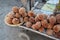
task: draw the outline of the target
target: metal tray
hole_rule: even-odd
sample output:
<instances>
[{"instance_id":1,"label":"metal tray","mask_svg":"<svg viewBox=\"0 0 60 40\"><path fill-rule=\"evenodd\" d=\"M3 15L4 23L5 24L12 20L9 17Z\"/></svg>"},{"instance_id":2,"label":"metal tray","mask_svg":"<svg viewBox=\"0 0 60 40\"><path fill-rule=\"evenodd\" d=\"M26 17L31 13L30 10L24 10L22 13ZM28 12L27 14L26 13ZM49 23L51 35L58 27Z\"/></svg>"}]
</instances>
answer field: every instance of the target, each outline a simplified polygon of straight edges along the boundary
<instances>
[{"instance_id":1,"label":"metal tray","mask_svg":"<svg viewBox=\"0 0 60 40\"><path fill-rule=\"evenodd\" d=\"M42 33L38 31L34 30L30 28L28 28L24 26L18 26L21 28L31 31L44 36L55 40L60 40L60 39L53 37L55 36L50 36L44 33Z\"/></svg>"}]
</instances>

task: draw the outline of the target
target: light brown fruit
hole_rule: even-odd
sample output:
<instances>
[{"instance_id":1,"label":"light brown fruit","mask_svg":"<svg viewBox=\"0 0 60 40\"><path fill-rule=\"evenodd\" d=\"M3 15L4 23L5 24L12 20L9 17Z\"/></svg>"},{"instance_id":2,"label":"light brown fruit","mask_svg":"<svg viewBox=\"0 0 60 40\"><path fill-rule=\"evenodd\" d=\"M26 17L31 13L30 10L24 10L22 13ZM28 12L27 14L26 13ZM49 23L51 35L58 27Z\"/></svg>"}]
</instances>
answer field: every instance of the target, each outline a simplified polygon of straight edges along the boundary
<instances>
[{"instance_id":1,"label":"light brown fruit","mask_svg":"<svg viewBox=\"0 0 60 40\"><path fill-rule=\"evenodd\" d=\"M36 25L38 25L36 26L40 28L41 26L41 22L36 22L35 26Z\"/></svg>"},{"instance_id":2,"label":"light brown fruit","mask_svg":"<svg viewBox=\"0 0 60 40\"><path fill-rule=\"evenodd\" d=\"M46 33L49 35L53 35L53 30L49 29L47 29Z\"/></svg>"},{"instance_id":3,"label":"light brown fruit","mask_svg":"<svg viewBox=\"0 0 60 40\"><path fill-rule=\"evenodd\" d=\"M53 28L53 25L52 24L48 24L48 27L46 28L51 29Z\"/></svg>"},{"instance_id":4,"label":"light brown fruit","mask_svg":"<svg viewBox=\"0 0 60 40\"><path fill-rule=\"evenodd\" d=\"M32 26L32 29L36 30L36 27L35 29L36 25L34 23Z\"/></svg>"},{"instance_id":5,"label":"light brown fruit","mask_svg":"<svg viewBox=\"0 0 60 40\"><path fill-rule=\"evenodd\" d=\"M38 22L39 20L37 16L35 18L35 22Z\"/></svg>"},{"instance_id":6,"label":"light brown fruit","mask_svg":"<svg viewBox=\"0 0 60 40\"><path fill-rule=\"evenodd\" d=\"M39 27L35 24L33 24L32 27L32 29L37 30L40 28L41 27Z\"/></svg>"},{"instance_id":7,"label":"light brown fruit","mask_svg":"<svg viewBox=\"0 0 60 40\"><path fill-rule=\"evenodd\" d=\"M26 13L26 9L23 7L22 6L19 10L19 14L24 15L22 14Z\"/></svg>"},{"instance_id":8,"label":"light brown fruit","mask_svg":"<svg viewBox=\"0 0 60 40\"><path fill-rule=\"evenodd\" d=\"M12 19L10 17L6 17L6 21L8 24L12 24Z\"/></svg>"},{"instance_id":9,"label":"light brown fruit","mask_svg":"<svg viewBox=\"0 0 60 40\"><path fill-rule=\"evenodd\" d=\"M57 14L56 17L57 23L60 23L60 14Z\"/></svg>"},{"instance_id":10,"label":"light brown fruit","mask_svg":"<svg viewBox=\"0 0 60 40\"><path fill-rule=\"evenodd\" d=\"M58 32L54 34L55 37L60 38L60 32Z\"/></svg>"},{"instance_id":11,"label":"light brown fruit","mask_svg":"<svg viewBox=\"0 0 60 40\"><path fill-rule=\"evenodd\" d=\"M20 18L22 16L18 13L16 13L15 16L16 18Z\"/></svg>"},{"instance_id":12,"label":"light brown fruit","mask_svg":"<svg viewBox=\"0 0 60 40\"><path fill-rule=\"evenodd\" d=\"M49 19L50 24L54 25L56 22L56 18L53 16L52 15Z\"/></svg>"},{"instance_id":13,"label":"light brown fruit","mask_svg":"<svg viewBox=\"0 0 60 40\"><path fill-rule=\"evenodd\" d=\"M14 24L19 24L19 19L15 18L12 20L13 25Z\"/></svg>"},{"instance_id":14,"label":"light brown fruit","mask_svg":"<svg viewBox=\"0 0 60 40\"><path fill-rule=\"evenodd\" d=\"M40 32L44 32L44 28L42 27L40 27L39 30Z\"/></svg>"},{"instance_id":15,"label":"light brown fruit","mask_svg":"<svg viewBox=\"0 0 60 40\"><path fill-rule=\"evenodd\" d=\"M36 22L38 23L32 25L32 28L36 30L37 30L41 27L41 23L40 22Z\"/></svg>"},{"instance_id":16,"label":"light brown fruit","mask_svg":"<svg viewBox=\"0 0 60 40\"><path fill-rule=\"evenodd\" d=\"M7 15L7 17L12 18L16 17L14 16L16 15L12 12L9 12Z\"/></svg>"},{"instance_id":17,"label":"light brown fruit","mask_svg":"<svg viewBox=\"0 0 60 40\"><path fill-rule=\"evenodd\" d=\"M60 25L55 25L53 28L54 32L59 32L60 30Z\"/></svg>"},{"instance_id":18,"label":"light brown fruit","mask_svg":"<svg viewBox=\"0 0 60 40\"><path fill-rule=\"evenodd\" d=\"M25 26L26 24L26 27L31 27L32 25L32 23L30 22L26 22Z\"/></svg>"},{"instance_id":19,"label":"light brown fruit","mask_svg":"<svg viewBox=\"0 0 60 40\"><path fill-rule=\"evenodd\" d=\"M28 14L29 17L34 17L35 15L33 11L29 11Z\"/></svg>"},{"instance_id":20,"label":"light brown fruit","mask_svg":"<svg viewBox=\"0 0 60 40\"><path fill-rule=\"evenodd\" d=\"M39 14L38 17L38 19L42 21L42 20L46 19L45 18L44 14Z\"/></svg>"},{"instance_id":21,"label":"light brown fruit","mask_svg":"<svg viewBox=\"0 0 60 40\"><path fill-rule=\"evenodd\" d=\"M24 22L23 17L20 17L19 20L21 23Z\"/></svg>"},{"instance_id":22,"label":"light brown fruit","mask_svg":"<svg viewBox=\"0 0 60 40\"><path fill-rule=\"evenodd\" d=\"M41 21L42 26L45 28L49 27L48 26L48 24L47 20L42 20L44 21Z\"/></svg>"},{"instance_id":23,"label":"light brown fruit","mask_svg":"<svg viewBox=\"0 0 60 40\"><path fill-rule=\"evenodd\" d=\"M19 11L19 8L17 6L13 6L15 7L12 7L12 11L16 13L20 12Z\"/></svg>"},{"instance_id":24,"label":"light brown fruit","mask_svg":"<svg viewBox=\"0 0 60 40\"><path fill-rule=\"evenodd\" d=\"M24 22L28 22L29 20L29 18L28 17L24 17Z\"/></svg>"},{"instance_id":25,"label":"light brown fruit","mask_svg":"<svg viewBox=\"0 0 60 40\"><path fill-rule=\"evenodd\" d=\"M27 15L27 13L23 13L22 15L21 13L22 17L26 17Z\"/></svg>"},{"instance_id":26,"label":"light brown fruit","mask_svg":"<svg viewBox=\"0 0 60 40\"><path fill-rule=\"evenodd\" d=\"M37 26L35 23L35 29L38 30L40 28L38 24Z\"/></svg>"},{"instance_id":27,"label":"light brown fruit","mask_svg":"<svg viewBox=\"0 0 60 40\"><path fill-rule=\"evenodd\" d=\"M29 20L30 22L35 23L35 18L34 17L30 17Z\"/></svg>"}]
</instances>

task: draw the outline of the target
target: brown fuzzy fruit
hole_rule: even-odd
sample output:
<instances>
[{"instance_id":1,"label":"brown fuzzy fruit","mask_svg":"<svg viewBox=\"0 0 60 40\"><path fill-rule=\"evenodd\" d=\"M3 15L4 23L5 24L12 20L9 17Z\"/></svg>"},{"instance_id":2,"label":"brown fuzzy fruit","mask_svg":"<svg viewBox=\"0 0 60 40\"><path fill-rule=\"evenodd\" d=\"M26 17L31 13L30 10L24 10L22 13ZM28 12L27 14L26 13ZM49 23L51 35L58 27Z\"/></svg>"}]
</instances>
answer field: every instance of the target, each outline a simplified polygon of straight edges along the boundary
<instances>
[{"instance_id":1,"label":"brown fuzzy fruit","mask_svg":"<svg viewBox=\"0 0 60 40\"><path fill-rule=\"evenodd\" d=\"M53 25L52 24L48 24L48 27L46 28L51 29L53 28Z\"/></svg>"},{"instance_id":2,"label":"brown fuzzy fruit","mask_svg":"<svg viewBox=\"0 0 60 40\"><path fill-rule=\"evenodd\" d=\"M24 7L21 7L19 10L19 14L24 15L22 14L26 13L26 11Z\"/></svg>"},{"instance_id":3,"label":"brown fuzzy fruit","mask_svg":"<svg viewBox=\"0 0 60 40\"><path fill-rule=\"evenodd\" d=\"M21 23L24 22L23 18L21 16L19 19Z\"/></svg>"},{"instance_id":4,"label":"brown fuzzy fruit","mask_svg":"<svg viewBox=\"0 0 60 40\"><path fill-rule=\"evenodd\" d=\"M13 6L15 7L12 7L12 11L16 13L20 12L19 11L19 8L17 6Z\"/></svg>"},{"instance_id":5,"label":"brown fuzzy fruit","mask_svg":"<svg viewBox=\"0 0 60 40\"><path fill-rule=\"evenodd\" d=\"M27 13L23 13L22 15L21 13L22 17L26 17L27 15Z\"/></svg>"},{"instance_id":6,"label":"brown fuzzy fruit","mask_svg":"<svg viewBox=\"0 0 60 40\"><path fill-rule=\"evenodd\" d=\"M6 17L6 21L8 24L12 24L12 19L10 17Z\"/></svg>"},{"instance_id":7,"label":"brown fuzzy fruit","mask_svg":"<svg viewBox=\"0 0 60 40\"><path fill-rule=\"evenodd\" d=\"M29 20L29 18L28 17L24 17L24 22L28 22Z\"/></svg>"},{"instance_id":8,"label":"brown fuzzy fruit","mask_svg":"<svg viewBox=\"0 0 60 40\"><path fill-rule=\"evenodd\" d=\"M38 17L38 19L42 21L42 20L46 19L45 18L44 14L39 14Z\"/></svg>"},{"instance_id":9,"label":"brown fuzzy fruit","mask_svg":"<svg viewBox=\"0 0 60 40\"><path fill-rule=\"evenodd\" d=\"M35 18L35 22L38 22L39 20L37 16Z\"/></svg>"},{"instance_id":10,"label":"brown fuzzy fruit","mask_svg":"<svg viewBox=\"0 0 60 40\"><path fill-rule=\"evenodd\" d=\"M35 29L37 30L42 26L38 27L40 26L35 24Z\"/></svg>"},{"instance_id":11,"label":"brown fuzzy fruit","mask_svg":"<svg viewBox=\"0 0 60 40\"><path fill-rule=\"evenodd\" d=\"M36 22L35 26L36 25L38 25L36 26L40 28L41 26L41 22Z\"/></svg>"},{"instance_id":12,"label":"brown fuzzy fruit","mask_svg":"<svg viewBox=\"0 0 60 40\"><path fill-rule=\"evenodd\" d=\"M53 16L52 15L49 19L50 24L54 25L56 22L56 18Z\"/></svg>"},{"instance_id":13,"label":"brown fuzzy fruit","mask_svg":"<svg viewBox=\"0 0 60 40\"><path fill-rule=\"evenodd\" d=\"M42 20L44 21L41 21L42 26L45 28L49 27L48 26L48 24L47 20Z\"/></svg>"},{"instance_id":14,"label":"brown fuzzy fruit","mask_svg":"<svg viewBox=\"0 0 60 40\"><path fill-rule=\"evenodd\" d=\"M30 22L26 22L26 27L31 27L32 25L32 23Z\"/></svg>"},{"instance_id":15,"label":"brown fuzzy fruit","mask_svg":"<svg viewBox=\"0 0 60 40\"><path fill-rule=\"evenodd\" d=\"M36 25L34 23L32 26L32 29L36 30L36 27L35 29Z\"/></svg>"},{"instance_id":16,"label":"brown fuzzy fruit","mask_svg":"<svg viewBox=\"0 0 60 40\"><path fill-rule=\"evenodd\" d=\"M9 12L7 15L7 17L12 18L16 17L14 16L16 15L12 12Z\"/></svg>"},{"instance_id":17,"label":"brown fuzzy fruit","mask_svg":"<svg viewBox=\"0 0 60 40\"><path fill-rule=\"evenodd\" d=\"M35 18L34 17L30 17L29 20L30 22L35 23Z\"/></svg>"},{"instance_id":18,"label":"brown fuzzy fruit","mask_svg":"<svg viewBox=\"0 0 60 40\"><path fill-rule=\"evenodd\" d=\"M20 18L22 16L18 13L16 13L15 16L16 18Z\"/></svg>"},{"instance_id":19,"label":"brown fuzzy fruit","mask_svg":"<svg viewBox=\"0 0 60 40\"><path fill-rule=\"evenodd\" d=\"M49 35L53 35L53 30L49 29L47 29L46 33Z\"/></svg>"},{"instance_id":20,"label":"brown fuzzy fruit","mask_svg":"<svg viewBox=\"0 0 60 40\"><path fill-rule=\"evenodd\" d=\"M30 17L36 16L35 15L33 11L29 11L28 14L29 18Z\"/></svg>"},{"instance_id":21,"label":"brown fuzzy fruit","mask_svg":"<svg viewBox=\"0 0 60 40\"><path fill-rule=\"evenodd\" d=\"M59 32L60 30L60 25L55 25L53 28L54 32Z\"/></svg>"},{"instance_id":22,"label":"brown fuzzy fruit","mask_svg":"<svg viewBox=\"0 0 60 40\"><path fill-rule=\"evenodd\" d=\"M36 30L38 30L41 26L41 22L37 22L37 23L32 25L32 28Z\"/></svg>"},{"instance_id":23,"label":"brown fuzzy fruit","mask_svg":"<svg viewBox=\"0 0 60 40\"><path fill-rule=\"evenodd\" d=\"M14 24L19 24L19 19L15 18L12 20L13 25Z\"/></svg>"},{"instance_id":24,"label":"brown fuzzy fruit","mask_svg":"<svg viewBox=\"0 0 60 40\"><path fill-rule=\"evenodd\" d=\"M54 34L55 37L60 38L60 32L58 32Z\"/></svg>"},{"instance_id":25,"label":"brown fuzzy fruit","mask_svg":"<svg viewBox=\"0 0 60 40\"><path fill-rule=\"evenodd\" d=\"M39 27L35 24L33 24L32 27L32 29L36 30L40 28L41 27Z\"/></svg>"},{"instance_id":26,"label":"brown fuzzy fruit","mask_svg":"<svg viewBox=\"0 0 60 40\"><path fill-rule=\"evenodd\" d=\"M60 14L57 14L56 17L57 23L60 23Z\"/></svg>"},{"instance_id":27,"label":"brown fuzzy fruit","mask_svg":"<svg viewBox=\"0 0 60 40\"><path fill-rule=\"evenodd\" d=\"M44 28L42 27L40 27L39 30L40 32L44 32Z\"/></svg>"}]
</instances>

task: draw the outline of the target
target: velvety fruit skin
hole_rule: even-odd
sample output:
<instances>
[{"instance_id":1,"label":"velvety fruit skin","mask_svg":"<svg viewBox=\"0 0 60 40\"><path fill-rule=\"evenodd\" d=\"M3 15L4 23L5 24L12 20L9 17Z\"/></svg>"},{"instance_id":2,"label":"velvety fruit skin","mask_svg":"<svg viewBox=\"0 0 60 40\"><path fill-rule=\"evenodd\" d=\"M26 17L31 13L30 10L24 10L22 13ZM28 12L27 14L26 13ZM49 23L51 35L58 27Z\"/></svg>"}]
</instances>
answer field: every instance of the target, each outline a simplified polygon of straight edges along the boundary
<instances>
[{"instance_id":1,"label":"velvety fruit skin","mask_svg":"<svg viewBox=\"0 0 60 40\"><path fill-rule=\"evenodd\" d=\"M59 32L60 30L60 25L55 25L53 28L54 33L55 32Z\"/></svg>"},{"instance_id":2,"label":"velvety fruit skin","mask_svg":"<svg viewBox=\"0 0 60 40\"><path fill-rule=\"evenodd\" d=\"M27 13L22 13L22 15L21 13L22 17L26 17L27 15Z\"/></svg>"},{"instance_id":3,"label":"velvety fruit skin","mask_svg":"<svg viewBox=\"0 0 60 40\"><path fill-rule=\"evenodd\" d=\"M38 22L39 20L37 15L35 18L35 22Z\"/></svg>"},{"instance_id":4,"label":"velvety fruit skin","mask_svg":"<svg viewBox=\"0 0 60 40\"><path fill-rule=\"evenodd\" d=\"M54 33L54 36L60 39L60 32L56 32L58 33Z\"/></svg>"},{"instance_id":5,"label":"velvety fruit skin","mask_svg":"<svg viewBox=\"0 0 60 40\"><path fill-rule=\"evenodd\" d=\"M24 22L23 17L20 17L19 20L21 23Z\"/></svg>"},{"instance_id":6,"label":"velvety fruit skin","mask_svg":"<svg viewBox=\"0 0 60 40\"><path fill-rule=\"evenodd\" d=\"M42 20L44 21L41 21L42 26L45 28L49 27L48 26L48 24L47 20Z\"/></svg>"},{"instance_id":7,"label":"velvety fruit skin","mask_svg":"<svg viewBox=\"0 0 60 40\"><path fill-rule=\"evenodd\" d=\"M18 13L19 12L19 8L17 6L13 6L15 7L12 7L12 11L15 13Z\"/></svg>"},{"instance_id":8,"label":"velvety fruit skin","mask_svg":"<svg viewBox=\"0 0 60 40\"><path fill-rule=\"evenodd\" d=\"M36 25L32 25L32 28L35 30L37 30L41 27L39 27L35 24Z\"/></svg>"},{"instance_id":9,"label":"velvety fruit skin","mask_svg":"<svg viewBox=\"0 0 60 40\"><path fill-rule=\"evenodd\" d=\"M56 17L57 23L60 23L60 14L57 14Z\"/></svg>"},{"instance_id":10,"label":"velvety fruit skin","mask_svg":"<svg viewBox=\"0 0 60 40\"><path fill-rule=\"evenodd\" d=\"M40 28L36 27L38 26L34 24L32 25L32 29L36 30Z\"/></svg>"},{"instance_id":11,"label":"velvety fruit skin","mask_svg":"<svg viewBox=\"0 0 60 40\"><path fill-rule=\"evenodd\" d=\"M23 16L21 17L26 17L27 16L26 9L23 7L22 6L19 10L19 14Z\"/></svg>"},{"instance_id":12,"label":"velvety fruit skin","mask_svg":"<svg viewBox=\"0 0 60 40\"><path fill-rule=\"evenodd\" d=\"M52 17L49 17L49 20L50 24L54 25L56 22L56 18L54 16L50 16Z\"/></svg>"},{"instance_id":13,"label":"velvety fruit skin","mask_svg":"<svg viewBox=\"0 0 60 40\"><path fill-rule=\"evenodd\" d=\"M41 22L36 22L35 26L36 25L39 27L41 27Z\"/></svg>"},{"instance_id":14,"label":"velvety fruit skin","mask_svg":"<svg viewBox=\"0 0 60 40\"><path fill-rule=\"evenodd\" d=\"M26 11L24 7L21 7L19 10L19 14L24 15L22 14L26 13Z\"/></svg>"},{"instance_id":15,"label":"velvety fruit skin","mask_svg":"<svg viewBox=\"0 0 60 40\"><path fill-rule=\"evenodd\" d=\"M38 30L41 26L41 22L36 22L36 24L33 24L32 27L33 29Z\"/></svg>"},{"instance_id":16,"label":"velvety fruit skin","mask_svg":"<svg viewBox=\"0 0 60 40\"><path fill-rule=\"evenodd\" d=\"M34 17L35 15L33 11L29 11L28 14L29 17Z\"/></svg>"},{"instance_id":17,"label":"velvety fruit skin","mask_svg":"<svg viewBox=\"0 0 60 40\"><path fill-rule=\"evenodd\" d=\"M38 19L42 21L43 20L47 18L48 17L44 14L38 14L37 17L38 15Z\"/></svg>"},{"instance_id":18,"label":"velvety fruit skin","mask_svg":"<svg viewBox=\"0 0 60 40\"><path fill-rule=\"evenodd\" d=\"M28 22L29 20L29 18L28 17L24 17L24 22Z\"/></svg>"},{"instance_id":19,"label":"velvety fruit skin","mask_svg":"<svg viewBox=\"0 0 60 40\"><path fill-rule=\"evenodd\" d=\"M38 15L39 20L44 20L44 18L43 14L39 14L41 15Z\"/></svg>"},{"instance_id":20,"label":"velvety fruit skin","mask_svg":"<svg viewBox=\"0 0 60 40\"><path fill-rule=\"evenodd\" d=\"M30 17L29 20L30 22L35 23L35 18L34 17Z\"/></svg>"},{"instance_id":21,"label":"velvety fruit skin","mask_svg":"<svg viewBox=\"0 0 60 40\"><path fill-rule=\"evenodd\" d=\"M6 17L6 21L8 24L12 24L12 18L8 17Z\"/></svg>"},{"instance_id":22,"label":"velvety fruit skin","mask_svg":"<svg viewBox=\"0 0 60 40\"><path fill-rule=\"evenodd\" d=\"M15 16L16 18L20 18L22 16L18 13L16 13Z\"/></svg>"},{"instance_id":23,"label":"velvety fruit skin","mask_svg":"<svg viewBox=\"0 0 60 40\"><path fill-rule=\"evenodd\" d=\"M40 32L44 32L44 28L42 27L40 27L39 30Z\"/></svg>"},{"instance_id":24,"label":"velvety fruit skin","mask_svg":"<svg viewBox=\"0 0 60 40\"><path fill-rule=\"evenodd\" d=\"M49 29L47 29L46 33L49 35L53 35L53 30Z\"/></svg>"},{"instance_id":25,"label":"velvety fruit skin","mask_svg":"<svg viewBox=\"0 0 60 40\"><path fill-rule=\"evenodd\" d=\"M19 19L15 18L12 20L13 25L14 24L19 24Z\"/></svg>"},{"instance_id":26,"label":"velvety fruit skin","mask_svg":"<svg viewBox=\"0 0 60 40\"><path fill-rule=\"evenodd\" d=\"M12 12L9 12L7 15L7 17L12 18L16 17L14 16L16 15Z\"/></svg>"},{"instance_id":27,"label":"velvety fruit skin","mask_svg":"<svg viewBox=\"0 0 60 40\"><path fill-rule=\"evenodd\" d=\"M54 28L53 27L53 25L49 23L47 28L50 29Z\"/></svg>"},{"instance_id":28,"label":"velvety fruit skin","mask_svg":"<svg viewBox=\"0 0 60 40\"><path fill-rule=\"evenodd\" d=\"M32 23L31 22L27 22L25 23L26 27L31 27L32 25Z\"/></svg>"},{"instance_id":29,"label":"velvety fruit skin","mask_svg":"<svg viewBox=\"0 0 60 40\"><path fill-rule=\"evenodd\" d=\"M32 26L32 29L36 30L35 25L34 23Z\"/></svg>"}]
</instances>

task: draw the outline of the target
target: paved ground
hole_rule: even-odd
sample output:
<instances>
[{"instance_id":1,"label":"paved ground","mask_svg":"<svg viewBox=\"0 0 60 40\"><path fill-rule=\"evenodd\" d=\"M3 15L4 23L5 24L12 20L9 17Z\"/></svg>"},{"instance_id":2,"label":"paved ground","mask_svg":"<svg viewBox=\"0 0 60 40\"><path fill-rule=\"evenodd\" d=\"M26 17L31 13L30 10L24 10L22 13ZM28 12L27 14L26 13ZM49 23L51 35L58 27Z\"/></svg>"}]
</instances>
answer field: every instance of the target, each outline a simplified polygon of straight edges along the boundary
<instances>
[{"instance_id":1,"label":"paved ground","mask_svg":"<svg viewBox=\"0 0 60 40\"><path fill-rule=\"evenodd\" d=\"M14 28L7 26L4 22L4 18L6 14L10 11L11 11L12 6L22 6L19 4L22 4L18 1L20 0L0 0L0 40L21 40L18 36L20 32L20 28ZM47 38L46 38L42 36L32 32L25 32L30 36L31 40L52 40Z\"/></svg>"}]
</instances>

